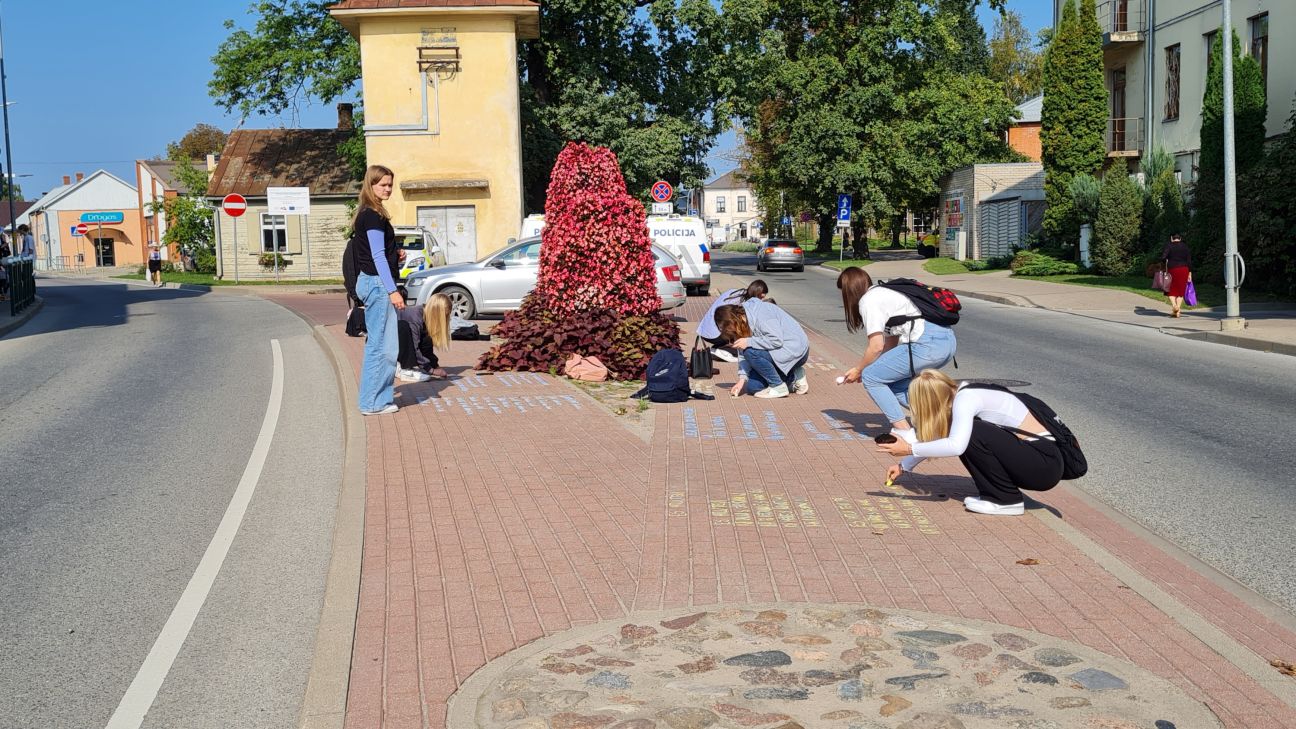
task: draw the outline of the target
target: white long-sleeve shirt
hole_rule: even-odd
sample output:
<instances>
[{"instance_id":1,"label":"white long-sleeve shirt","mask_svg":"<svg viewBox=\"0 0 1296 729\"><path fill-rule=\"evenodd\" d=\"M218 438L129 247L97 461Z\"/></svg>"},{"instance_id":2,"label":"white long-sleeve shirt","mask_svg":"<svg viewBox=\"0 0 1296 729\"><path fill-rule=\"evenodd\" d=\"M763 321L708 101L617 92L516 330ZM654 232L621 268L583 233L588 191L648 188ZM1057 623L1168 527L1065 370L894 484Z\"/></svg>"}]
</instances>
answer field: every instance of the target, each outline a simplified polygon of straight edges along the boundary
<instances>
[{"instance_id":1,"label":"white long-sleeve shirt","mask_svg":"<svg viewBox=\"0 0 1296 729\"><path fill-rule=\"evenodd\" d=\"M972 431L974 419L978 418L992 424L1019 429L1030 413L1020 399L1010 393L982 388L968 388L961 384L953 402L950 432L946 438L918 443L913 446L913 455L904 458L901 463L902 470L911 471L926 458L961 456L967 449ZM1039 433L1040 437L1053 438L1049 433Z\"/></svg>"}]
</instances>

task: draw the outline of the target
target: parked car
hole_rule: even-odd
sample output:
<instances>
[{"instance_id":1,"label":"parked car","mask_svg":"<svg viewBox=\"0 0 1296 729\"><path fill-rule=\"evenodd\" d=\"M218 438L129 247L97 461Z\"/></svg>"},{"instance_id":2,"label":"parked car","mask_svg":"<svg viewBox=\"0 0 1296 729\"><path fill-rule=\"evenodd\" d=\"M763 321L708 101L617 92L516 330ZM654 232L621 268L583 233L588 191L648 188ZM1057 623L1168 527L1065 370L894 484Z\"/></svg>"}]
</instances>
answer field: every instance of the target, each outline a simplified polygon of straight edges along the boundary
<instances>
[{"instance_id":1,"label":"parked car","mask_svg":"<svg viewBox=\"0 0 1296 729\"><path fill-rule=\"evenodd\" d=\"M432 233L422 226L395 226L396 241L404 253L399 274L399 280L406 280L411 273L445 265L445 255Z\"/></svg>"},{"instance_id":2,"label":"parked car","mask_svg":"<svg viewBox=\"0 0 1296 729\"><path fill-rule=\"evenodd\" d=\"M757 260L756 265L757 271L766 271L773 267L782 268L789 268L798 272L804 270L804 252L800 245L795 240L787 239L770 239L765 246L757 250Z\"/></svg>"},{"instance_id":3,"label":"parked car","mask_svg":"<svg viewBox=\"0 0 1296 729\"><path fill-rule=\"evenodd\" d=\"M414 300L421 308L432 293L443 293L449 297L454 315L468 320L479 314L497 314L518 308L523 298L535 287L538 276L541 241L539 237L531 237L510 245L473 263L448 265L414 273L406 281L407 299ZM686 301L679 261L664 248L653 244L658 295L662 298L662 311L682 306Z\"/></svg>"}]
</instances>

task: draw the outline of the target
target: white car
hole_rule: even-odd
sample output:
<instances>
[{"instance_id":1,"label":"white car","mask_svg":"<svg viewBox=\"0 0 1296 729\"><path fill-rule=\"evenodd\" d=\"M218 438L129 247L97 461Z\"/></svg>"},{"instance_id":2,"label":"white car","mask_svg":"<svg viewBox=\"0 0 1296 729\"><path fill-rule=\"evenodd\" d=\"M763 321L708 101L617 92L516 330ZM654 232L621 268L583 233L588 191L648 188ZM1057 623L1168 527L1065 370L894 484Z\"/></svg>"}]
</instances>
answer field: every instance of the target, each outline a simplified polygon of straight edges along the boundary
<instances>
[{"instance_id":1,"label":"white car","mask_svg":"<svg viewBox=\"0 0 1296 729\"><path fill-rule=\"evenodd\" d=\"M664 247L680 260L686 293L704 295L708 294L710 282L711 256L707 241L705 222L700 218L688 215L647 216L650 238L654 244Z\"/></svg>"},{"instance_id":2,"label":"white car","mask_svg":"<svg viewBox=\"0 0 1296 729\"><path fill-rule=\"evenodd\" d=\"M469 320L480 314L499 314L518 308L526 295L535 287L538 276L541 239L533 237L512 244L473 263L448 265L411 274L405 283L408 298L421 307L433 293L442 293L450 298L453 315ZM661 311L683 306L687 298L682 282L679 261L662 247L653 245L658 293L662 300Z\"/></svg>"},{"instance_id":3,"label":"white car","mask_svg":"<svg viewBox=\"0 0 1296 729\"><path fill-rule=\"evenodd\" d=\"M422 226L395 226L396 239L404 254L399 275L400 280L405 280L413 273L435 267L445 265L445 255L432 233Z\"/></svg>"}]
</instances>

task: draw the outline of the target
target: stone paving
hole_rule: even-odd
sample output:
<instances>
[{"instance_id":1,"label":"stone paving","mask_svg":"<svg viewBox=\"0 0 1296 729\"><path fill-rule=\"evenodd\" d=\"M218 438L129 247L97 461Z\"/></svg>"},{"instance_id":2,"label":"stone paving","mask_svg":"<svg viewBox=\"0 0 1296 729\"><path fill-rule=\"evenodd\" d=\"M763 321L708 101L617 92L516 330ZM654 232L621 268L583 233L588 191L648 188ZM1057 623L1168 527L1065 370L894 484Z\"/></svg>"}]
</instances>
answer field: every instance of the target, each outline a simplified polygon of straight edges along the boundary
<instances>
[{"instance_id":1,"label":"stone paving","mask_svg":"<svg viewBox=\"0 0 1296 729\"><path fill-rule=\"evenodd\" d=\"M498 658L474 675L450 701L450 726L491 729L701 729L705 727L738 727L874 729L1056 729L1082 727L1110 729L1205 729L1221 725L1205 707L1147 671L1076 644L991 623L952 619L925 613L846 606L803 604L627 616L632 622L575 629Z\"/></svg>"},{"instance_id":2,"label":"stone paving","mask_svg":"<svg viewBox=\"0 0 1296 729\"><path fill-rule=\"evenodd\" d=\"M615 409L548 373L478 376L470 368L486 343L454 343L442 358L454 379L398 386L399 414L367 421L368 471L362 574L346 715L347 728L472 727L447 716L450 697L525 646L556 646L552 653L601 645L569 632L594 626L619 640L623 624L646 626L668 636L662 621L732 605L838 604L903 616L914 610L946 617L924 619L934 629L957 634L994 652L976 660L992 668L1002 652L1059 680L1054 687L999 675L989 690L1063 691L1076 671L1046 665L1033 652L1058 647L1127 682L1141 696L1184 696L1203 703L1230 729L1296 727L1296 700L1289 684L1274 684L1275 673L1246 669L1186 627L1178 612L1192 612L1260 659L1296 661L1296 635L1089 506L1065 485L1044 494L1024 518L988 518L966 513L959 502L972 488L956 459L924 463L924 474L887 488L878 483L885 465L868 436L883 424L863 393L831 384L853 354L812 332L811 393L773 402L742 398L652 407L650 434L627 427ZM761 713L786 714L802 726L850 727L819 718L830 711L860 711L860 727L946 721L916 714L950 713L949 704L989 702L985 695L919 703L910 699L968 669L948 657L955 648L906 646L889 631L895 675L874 669L871 705L800 715L801 700L746 699L745 692L763 688L826 694L823 686L806 686L806 670L849 671L837 652L819 669L795 657L781 639L800 634L839 637L795 624L768 645L719 650L715 672L743 682L727 703ZM361 341L340 332L344 309L336 297L274 296L341 341L353 368L359 365ZM763 650L783 650L798 663L764 670L797 673L799 686L748 685L723 659ZM592 655L563 661L598 669L586 674L535 673L592 696L568 714L598 715L605 689L582 684L605 672L636 678L624 666L587 664ZM1095 560L1097 548L1174 597L1176 604L1154 603ZM1008 702L1033 714L998 720L1052 722L1076 727L1064 717L1105 710L1108 693L1060 718L1025 704ZM940 671L952 676L916 681L913 691L891 690L885 679ZM1039 644L1024 651L1006 650L992 639L995 632L1011 632ZM912 702L906 714L880 715L884 693ZM903 649L936 652L935 669L918 669ZM695 321L710 302L696 297L676 313ZM1174 687L1150 693L1140 681L1149 672ZM688 704L716 715L722 728L742 725L707 704ZM733 382L733 365L721 363L716 389ZM617 723L641 717L677 729L657 716L613 715ZM1061 524L1093 541L1089 547L1066 535ZM985 716L952 714L969 728ZM1212 725L1166 718L1180 728ZM726 628L739 642L758 638Z\"/></svg>"}]
</instances>

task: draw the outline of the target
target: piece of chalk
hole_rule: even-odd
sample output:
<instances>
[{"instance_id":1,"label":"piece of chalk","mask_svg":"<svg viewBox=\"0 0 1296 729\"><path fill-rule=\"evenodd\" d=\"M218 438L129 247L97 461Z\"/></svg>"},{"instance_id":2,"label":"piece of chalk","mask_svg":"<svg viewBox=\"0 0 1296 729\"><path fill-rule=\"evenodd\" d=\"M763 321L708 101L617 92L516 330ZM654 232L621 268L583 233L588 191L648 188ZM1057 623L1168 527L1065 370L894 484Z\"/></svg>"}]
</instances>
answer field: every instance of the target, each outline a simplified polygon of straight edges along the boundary
<instances>
[{"instance_id":1,"label":"piece of chalk","mask_svg":"<svg viewBox=\"0 0 1296 729\"><path fill-rule=\"evenodd\" d=\"M843 376L838 376L836 379L837 384L844 384L845 382L845 377Z\"/></svg>"},{"instance_id":2,"label":"piece of chalk","mask_svg":"<svg viewBox=\"0 0 1296 729\"><path fill-rule=\"evenodd\" d=\"M894 481L891 479L887 479L884 485L887 487L891 487L893 485Z\"/></svg>"}]
</instances>

